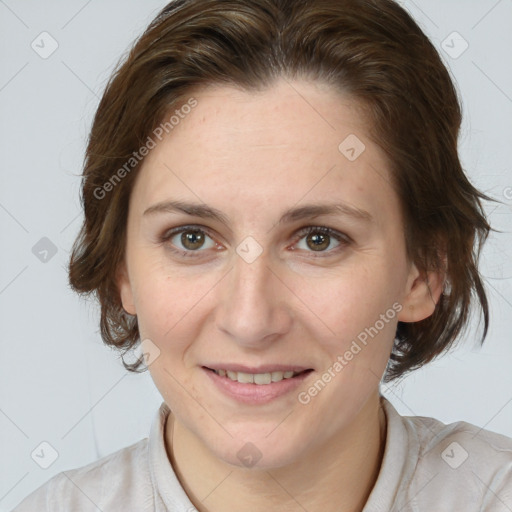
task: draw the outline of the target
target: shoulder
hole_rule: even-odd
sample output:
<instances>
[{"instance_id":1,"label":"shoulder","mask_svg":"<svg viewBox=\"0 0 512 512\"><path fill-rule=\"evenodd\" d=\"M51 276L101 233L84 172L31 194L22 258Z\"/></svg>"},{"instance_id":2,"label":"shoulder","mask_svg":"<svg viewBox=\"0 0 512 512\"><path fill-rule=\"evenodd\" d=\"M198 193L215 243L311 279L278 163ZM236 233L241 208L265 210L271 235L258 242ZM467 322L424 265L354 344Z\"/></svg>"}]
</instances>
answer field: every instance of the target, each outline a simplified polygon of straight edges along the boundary
<instances>
[{"instance_id":1,"label":"shoulder","mask_svg":"<svg viewBox=\"0 0 512 512\"><path fill-rule=\"evenodd\" d=\"M417 442L420 449L419 458L426 462L430 459L435 459L436 463L442 461L453 470L463 466L468 461L470 466L475 462L487 461L485 466L488 470L494 466L504 467L502 466L512 462L512 438L496 433L463 421L446 424L434 418L418 416L406 416L401 417L409 434Z\"/></svg>"},{"instance_id":2,"label":"shoulder","mask_svg":"<svg viewBox=\"0 0 512 512\"><path fill-rule=\"evenodd\" d=\"M127 510L128 504L141 503L142 511L142 501L152 498L151 483L148 464L148 439L146 438L136 443L124 448L82 467L60 472L34 491L15 508L12 512L45 511L94 510L103 509L114 510L108 507L112 503L116 504L115 510Z\"/></svg>"},{"instance_id":3,"label":"shoulder","mask_svg":"<svg viewBox=\"0 0 512 512\"><path fill-rule=\"evenodd\" d=\"M413 417L406 416L401 418L408 435L409 445L415 447L412 473L408 490L408 497L412 505L416 504L417 508L412 510L430 510L432 506L438 510L471 510L500 512L512 511L512 439L463 421L446 424L434 418L417 416Z\"/></svg>"}]
</instances>

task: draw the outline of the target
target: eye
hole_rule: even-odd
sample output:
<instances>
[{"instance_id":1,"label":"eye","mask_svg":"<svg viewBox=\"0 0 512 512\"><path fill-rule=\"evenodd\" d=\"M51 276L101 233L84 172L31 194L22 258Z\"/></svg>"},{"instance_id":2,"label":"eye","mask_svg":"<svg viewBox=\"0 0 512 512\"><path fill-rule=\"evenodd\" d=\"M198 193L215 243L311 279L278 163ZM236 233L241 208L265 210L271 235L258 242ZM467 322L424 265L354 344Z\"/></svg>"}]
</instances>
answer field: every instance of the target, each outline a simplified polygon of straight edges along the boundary
<instances>
[{"instance_id":1,"label":"eye","mask_svg":"<svg viewBox=\"0 0 512 512\"><path fill-rule=\"evenodd\" d=\"M184 226L167 231L160 237L160 241L165 243L169 242L168 246L172 251L184 256L195 256L195 254L193 253L202 252L201 249L211 249L218 246L214 240L209 236L205 230L195 226Z\"/></svg>"},{"instance_id":2,"label":"eye","mask_svg":"<svg viewBox=\"0 0 512 512\"><path fill-rule=\"evenodd\" d=\"M324 253L328 253L327 255L334 253L350 244L351 240L347 235L327 227L313 226L309 226L302 229L296 234L297 240L304 241L305 246L298 248L311 252ZM330 250L326 250L332 245L333 239L335 240L337 245Z\"/></svg>"}]
</instances>

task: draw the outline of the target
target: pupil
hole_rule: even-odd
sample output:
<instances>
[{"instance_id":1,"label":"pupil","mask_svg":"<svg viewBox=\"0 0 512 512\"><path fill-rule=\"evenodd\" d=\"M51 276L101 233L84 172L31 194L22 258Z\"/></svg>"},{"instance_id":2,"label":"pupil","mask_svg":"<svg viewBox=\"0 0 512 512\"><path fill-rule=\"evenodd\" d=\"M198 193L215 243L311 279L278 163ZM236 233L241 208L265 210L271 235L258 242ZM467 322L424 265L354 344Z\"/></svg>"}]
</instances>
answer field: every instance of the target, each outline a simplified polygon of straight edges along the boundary
<instances>
[{"instance_id":1,"label":"pupil","mask_svg":"<svg viewBox=\"0 0 512 512\"><path fill-rule=\"evenodd\" d=\"M202 233L198 231L191 231L182 234L182 242L185 247L192 249L200 247L204 241L204 237Z\"/></svg>"},{"instance_id":2,"label":"pupil","mask_svg":"<svg viewBox=\"0 0 512 512\"><path fill-rule=\"evenodd\" d=\"M327 240L327 244L326 242L327 238L328 237L322 234L314 234L309 237L309 240L313 241L313 246L310 247L315 250L327 248L329 244Z\"/></svg>"}]
</instances>

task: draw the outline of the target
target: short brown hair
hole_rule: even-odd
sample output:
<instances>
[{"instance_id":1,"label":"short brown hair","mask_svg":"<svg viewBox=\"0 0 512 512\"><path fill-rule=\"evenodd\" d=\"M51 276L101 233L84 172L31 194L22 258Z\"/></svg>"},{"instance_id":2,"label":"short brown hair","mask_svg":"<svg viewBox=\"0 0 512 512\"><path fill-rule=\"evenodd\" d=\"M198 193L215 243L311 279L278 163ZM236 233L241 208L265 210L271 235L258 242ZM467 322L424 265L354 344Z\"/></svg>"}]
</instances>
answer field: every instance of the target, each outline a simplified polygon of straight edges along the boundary
<instances>
[{"instance_id":1,"label":"short brown hair","mask_svg":"<svg viewBox=\"0 0 512 512\"><path fill-rule=\"evenodd\" d=\"M123 350L123 355L139 342L137 318L124 312L116 283L116 272L124 257L127 217L130 194L140 161L128 173L126 163L174 108L194 89L210 85L231 85L247 91L263 91L280 78L303 78L327 83L361 103L370 122L372 138L386 153L403 213L407 254L420 270L445 269L448 286L431 316L417 323L399 323L385 378L388 382L423 365L448 349L466 328L474 294L480 305L485 322L481 343L486 337L489 319L487 298L478 269L479 252L490 230L480 199L493 200L472 186L460 165L457 146L462 113L454 86L436 49L408 13L393 0L174 0L163 9L136 42L111 77L95 115L86 152L81 194L85 220L73 247L69 267L70 286L79 293L94 293L101 304L101 334L105 343ZM129 364L122 362L129 371L137 371L143 360ZM115 174L124 166L126 172L114 183Z\"/></svg>"}]
</instances>

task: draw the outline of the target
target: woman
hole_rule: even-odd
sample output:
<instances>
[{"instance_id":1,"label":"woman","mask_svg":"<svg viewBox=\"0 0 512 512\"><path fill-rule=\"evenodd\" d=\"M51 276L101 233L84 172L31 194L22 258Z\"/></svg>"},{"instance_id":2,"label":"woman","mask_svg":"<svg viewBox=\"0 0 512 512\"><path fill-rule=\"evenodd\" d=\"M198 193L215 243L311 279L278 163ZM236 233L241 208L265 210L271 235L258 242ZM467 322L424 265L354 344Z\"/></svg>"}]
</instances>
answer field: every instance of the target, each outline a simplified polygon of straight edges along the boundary
<instances>
[{"instance_id":1,"label":"woman","mask_svg":"<svg viewBox=\"0 0 512 512\"><path fill-rule=\"evenodd\" d=\"M488 322L487 300L477 266L479 250L490 229L479 200L489 198L471 186L462 169L456 148L461 114L453 84L437 52L410 16L392 0L180 0L170 3L149 26L110 80L95 117L87 149L82 192L85 220L70 260L70 282L78 293L96 293L102 307L101 330L104 341L126 353L141 341L143 357L126 367L133 372L147 367L164 400L148 438L87 466L58 474L20 504L16 511L35 510L312 511L512 511L512 440L463 422L446 425L432 418L402 417L379 392L379 382L395 380L447 351L467 324L472 293L483 310L485 338Z\"/></svg>"}]
</instances>

